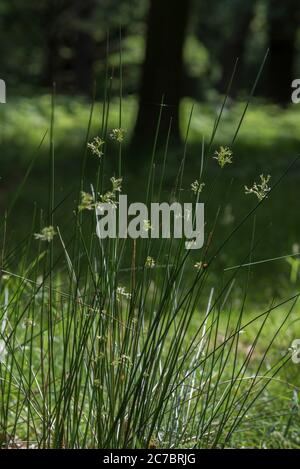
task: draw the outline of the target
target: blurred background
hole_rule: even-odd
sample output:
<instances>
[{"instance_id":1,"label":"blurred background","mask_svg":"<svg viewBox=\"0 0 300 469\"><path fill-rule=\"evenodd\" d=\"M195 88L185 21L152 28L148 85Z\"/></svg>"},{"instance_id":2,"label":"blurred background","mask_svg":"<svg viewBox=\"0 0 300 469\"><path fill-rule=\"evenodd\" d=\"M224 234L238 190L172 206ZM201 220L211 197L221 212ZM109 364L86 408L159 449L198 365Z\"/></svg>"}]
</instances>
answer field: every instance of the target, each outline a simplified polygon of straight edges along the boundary
<instances>
[{"instance_id":1,"label":"blurred background","mask_svg":"<svg viewBox=\"0 0 300 469\"><path fill-rule=\"evenodd\" d=\"M162 109L157 151L163 151L167 134L170 130L170 152L167 169L166 194L172 185L183 153L189 118L193 110L188 139L185 185L187 191L199 171L202 140L208 142L225 94L229 94L212 150L212 155L219 145L231 145L249 95L251 102L237 138L234 143L234 164L229 167L215 185L210 185L218 169L213 158L208 158L204 178L214 194L207 217L213 218L221 202L223 231L229 230L253 204L253 200L244 194L244 185L251 185L261 173L270 174L274 183L300 151L300 105L291 104L292 81L300 76L300 4L298 0L183 0L33 0L26 2L19 0L0 0L0 78L6 81L8 103L0 106L0 208L2 215L34 157L35 162L16 214L17 224L11 227L12 233L19 237L30 221L29 212L36 202L46 205L49 158L48 135L41 145L44 133L49 129L51 114L51 94L55 82L55 148L57 201L63 199L77 182L82 155L86 147L86 136L91 104L95 97L95 106L90 133L92 137L100 133L104 102L109 94L109 130L120 126L126 130L124 145L125 191L135 191L136 198L143 193L145 185L140 174L149 170L149 160L159 113ZM299 165L294 165L257 219L257 225L261 233L266 233L256 255L257 259L288 254L300 241L297 203L299 199ZM260 267L262 283L271 275L282 276L283 284L289 281L289 264L283 261L274 265L274 269ZM239 261L249 233L249 227L245 227L245 232L233 246L229 259L224 257L224 266ZM109 141L107 153L111 155L105 169L107 178L116 171L118 147ZM96 161L88 162L88 174L94 174ZM235 69L232 84L228 87Z\"/></svg>"},{"instance_id":2,"label":"blurred background","mask_svg":"<svg viewBox=\"0 0 300 469\"><path fill-rule=\"evenodd\" d=\"M48 0L24 2L17 0L2 0L0 8L1 20L1 73L9 85L10 91L21 90L26 92L50 89L54 80L61 93L90 95L93 81L97 79L98 88L103 87L108 32L109 33L110 65L118 76L118 55L121 26L122 37L124 76L124 94L135 94L140 89L148 88L148 98L160 99L162 91L167 94L166 83L177 91L180 96L189 96L199 99L208 99L213 91L222 93L226 90L235 60L239 57L239 73L230 93L234 96L249 89L249 77L254 75L267 48L271 48L267 72L261 81L258 91L259 95L283 104L290 102L290 84L293 77L299 70L299 2L295 0L255 0L251 1L233 0L164 1L150 0ZM152 72L151 84L144 84L147 66ZM158 98L151 87L157 88Z\"/></svg>"}]
</instances>

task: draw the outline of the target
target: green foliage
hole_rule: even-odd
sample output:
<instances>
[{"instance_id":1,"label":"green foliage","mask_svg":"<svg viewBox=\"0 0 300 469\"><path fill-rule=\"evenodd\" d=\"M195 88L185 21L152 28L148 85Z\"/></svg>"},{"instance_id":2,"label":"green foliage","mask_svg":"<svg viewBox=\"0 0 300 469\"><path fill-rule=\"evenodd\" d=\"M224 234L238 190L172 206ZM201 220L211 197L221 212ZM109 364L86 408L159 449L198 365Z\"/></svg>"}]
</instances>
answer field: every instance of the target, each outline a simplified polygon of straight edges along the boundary
<instances>
[{"instance_id":1,"label":"green foliage","mask_svg":"<svg viewBox=\"0 0 300 469\"><path fill-rule=\"evenodd\" d=\"M185 41L184 52L184 57L186 68L186 72L188 76L196 78L199 80L208 72L209 66L209 54L207 50L203 45L195 36L189 35Z\"/></svg>"}]
</instances>

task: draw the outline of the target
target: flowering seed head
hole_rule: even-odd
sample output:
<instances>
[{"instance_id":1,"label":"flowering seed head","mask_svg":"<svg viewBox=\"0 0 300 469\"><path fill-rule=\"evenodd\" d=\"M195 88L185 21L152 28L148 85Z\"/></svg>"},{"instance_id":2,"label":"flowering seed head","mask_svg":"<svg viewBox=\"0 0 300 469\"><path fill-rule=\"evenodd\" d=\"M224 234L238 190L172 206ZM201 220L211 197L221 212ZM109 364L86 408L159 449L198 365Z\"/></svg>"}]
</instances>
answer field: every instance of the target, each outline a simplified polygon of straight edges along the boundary
<instances>
[{"instance_id":1,"label":"flowering seed head","mask_svg":"<svg viewBox=\"0 0 300 469\"><path fill-rule=\"evenodd\" d=\"M125 135L126 131L124 129L120 128L115 128L111 130L110 137L113 140L117 141L118 143L122 143L125 137Z\"/></svg>"},{"instance_id":2,"label":"flowering seed head","mask_svg":"<svg viewBox=\"0 0 300 469\"><path fill-rule=\"evenodd\" d=\"M127 299L131 299L131 293L128 293L125 288L126 287L120 286L118 286L116 291L118 298L123 297Z\"/></svg>"},{"instance_id":3,"label":"flowering seed head","mask_svg":"<svg viewBox=\"0 0 300 469\"><path fill-rule=\"evenodd\" d=\"M105 143L106 142L99 137L95 137L91 142L87 144L88 147L91 151L91 153L99 158L101 158L103 155L103 147Z\"/></svg>"},{"instance_id":4,"label":"flowering seed head","mask_svg":"<svg viewBox=\"0 0 300 469\"><path fill-rule=\"evenodd\" d=\"M245 186L245 193L246 195L250 194L254 194L258 199L260 201L267 197L267 195L271 189L268 184L271 178L271 176L270 175L264 176L262 173L260 176L260 183L254 182L252 186L253 187L247 188L249 187Z\"/></svg>"},{"instance_id":5,"label":"flowering seed head","mask_svg":"<svg viewBox=\"0 0 300 469\"><path fill-rule=\"evenodd\" d=\"M199 183L198 179L197 181L196 179L191 185L191 189L194 194L197 195L201 193L205 185L205 183Z\"/></svg>"},{"instance_id":6,"label":"flowering seed head","mask_svg":"<svg viewBox=\"0 0 300 469\"><path fill-rule=\"evenodd\" d=\"M95 206L94 201L92 194L82 191L81 194L81 201L79 207L78 205L78 209L79 211L88 210L92 210L94 207Z\"/></svg>"},{"instance_id":7,"label":"flowering seed head","mask_svg":"<svg viewBox=\"0 0 300 469\"><path fill-rule=\"evenodd\" d=\"M212 157L217 160L221 168L223 168L226 164L230 164L232 163L232 159L233 153L230 149L229 147L225 147L221 146L215 153L216 156Z\"/></svg>"},{"instance_id":8,"label":"flowering seed head","mask_svg":"<svg viewBox=\"0 0 300 469\"><path fill-rule=\"evenodd\" d=\"M36 240L51 242L56 234L56 233L53 226L49 226L42 229L41 233L35 233L34 236Z\"/></svg>"},{"instance_id":9,"label":"flowering seed head","mask_svg":"<svg viewBox=\"0 0 300 469\"><path fill-rule=\"evenodd\" d=\"M155 261L151 256L147 256L145 263L145 267L150 268L154 268L155 266Z\"/></svg>"},{"instance_id":10,"label":"flowering seed head","mask_svg":"<svg viewBox=\"0 0 300 469\"><path fill-rule=\"evenodd\" d=\"M143 220L143 230L147 232L151 230L152 230L152 228L150 220Z\"/></svg>"}]
</instances>

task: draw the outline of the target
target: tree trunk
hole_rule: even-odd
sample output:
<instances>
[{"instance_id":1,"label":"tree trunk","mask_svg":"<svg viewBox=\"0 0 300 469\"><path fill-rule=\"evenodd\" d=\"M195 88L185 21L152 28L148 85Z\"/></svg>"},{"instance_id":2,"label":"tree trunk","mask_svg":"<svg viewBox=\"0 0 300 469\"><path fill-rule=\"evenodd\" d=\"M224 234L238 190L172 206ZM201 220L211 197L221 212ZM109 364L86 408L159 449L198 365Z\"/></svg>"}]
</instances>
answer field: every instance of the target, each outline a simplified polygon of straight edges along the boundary
<instances>
[{"instance_id":1,"label":"tree trunk","mask_svg":"<svg viewBox=\"0 0 300 469\"><path fill-rule=\"evenodd\" d=\"M246 43L252 19L253 19L255 8L255 0L251 2L245 2L245 0L241 0L237 4L232 17L232 32L229 40L224 42L224 47L222 47L219 59L222 72L221 78L217 86L218 90L222 93L226 93L236 60L239 59L238 66L238 70L239 72L232 84L229 96L236 97L238 92L239 82L238 76L240 76L244 66Z\"/></svg>"},{"instance_id":2,"label":"tree trunk","mask_svg":"<svg viewBox=\"0 0 300 469\"><path fill-rule=\"evenodd\" d=\"M269 7L268 15L269 23L269 45L270 49L268 73L268 94L271 99L282 105L287 104L291 99L291 83L295 77L293 76L296 47L296 38L299 16L299 0L269 0Z\"/></svg>"},{"instance_id":3,"label":"tree trunk","mask_svg":"<svg viewBox=\"0 0 300 469\"><path fill-rule=\"evenodd\" d=\"M182 95L183 61L183 48L188 18L190 0L151 0L149 16L145 59L142 74L139 103L139 110L135 129L133 143L145 146L153 142L160 109L160 104L164 95L164 104L160 128L160 133L165 139L169 126L170 118L172 118L171 142L180 142L179 121L179 106Z\"/></svg>"},{"instance_id":4,"label":"tree trunk","mask_svg":"<svg viewBox=\"0 0 300 469\"><path fill-rule=\"evenodd\" d=\"M77 17L82 21L83 25L78 31L76 35L75 52L75 85L77 90L85 94L91 94L92 90L94 54L95 48L95 42L90 31L87 24L92 18L96 4L95 5L95 0L86 0L83 2L77 0Z\"/></svg>"},{"instance_id":5,"label":"tree trunk","mask_svg":"<svg viewBox=\"0 0 300 469\"><path fill-rule=\"evenodd\" d=\"M43 18L44 35L45 39L45 44L44 61L41 79L41 85L51 88L54 82L57 78L58 65L59 59L59 55L58 51L59 47L59 42L57 29L58 5L57 0L48 0L45 5L45 8Z\"/></svg>"},{"instance_id":6,"label":"tree trunk","mask_svg":"<svg viewBox=\"0 0 300 469\"><path fill-rule=\"evenodd\" d=\"M45 41L45 53L44 68L42 76L42 85L51 87L55 80L61 90L74 90L86 94L90 94L92 90L94 55L95 45L89 23L92 18L96 4L95 0L58 0L47 0L45 7L44 19ZM72 52L70 57L66 58L60 56L60 49L64 47Z\"/></svg>"}]
</instances>

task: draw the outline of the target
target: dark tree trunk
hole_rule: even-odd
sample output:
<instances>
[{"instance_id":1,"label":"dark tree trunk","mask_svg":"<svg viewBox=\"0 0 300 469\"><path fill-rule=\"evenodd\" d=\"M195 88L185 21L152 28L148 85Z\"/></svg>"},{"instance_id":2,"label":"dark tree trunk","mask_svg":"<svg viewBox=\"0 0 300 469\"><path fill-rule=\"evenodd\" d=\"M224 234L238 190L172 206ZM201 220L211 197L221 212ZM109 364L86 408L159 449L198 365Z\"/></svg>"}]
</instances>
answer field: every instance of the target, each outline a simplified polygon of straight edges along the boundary
<instances>
[{"instance_id":1,"label":"dark tree trunk","mask_svg":"<svg viewBox=\"0 0 300 469\"><path fill-rule=\"evenodd\" d=\"M48 0L45 6L43 21L44 32L45 42L44 61L42 73L41 78L41 85L51 88L54 82L57 78L58 67L59 59L59 41L57 27L57 20L59 12L58 4L57 0Z\"/></svg>"},{"instance_id":2,"label":"dark tree trunk","mask_svg":"<svg viewBox=\"0 0 300 469\"><path fill-rule=\"evenodd\" d=\"M172 116L172 128L171 141L180 142L179 121L179 106L182 95L183 61L183 48L188 18L190 0L151 0L149 13L146 52L142 75L139 104L139 110L133 140L134 144L147 145L153 142L156 127L162 98L164 95L164 104L160 128L160 134L166 136L170 120Z\"/></svg>"},{"instance_id":3,"label":"dark tree trunk","mask_svg":"<svg viewBox=\"0 0 300 469\"><path fill-rule=\"evenodd\" d=\"M95 0L86 0L83 2L77 0L78 7L76 12L78 17L83 23L83 27L78 30L75 45L75 85L77 90L85 94L89 94L92 92L93 72L93 67L95 52L95 42L90 31L88 30L87 25L88 21L92 19L95 7Z\"/></svg>"},{"instance_id":4,"label":"dark tree trunk","mask_svg":"<svg viewBox=\"0 0 300 469\"><path fill-rule=\"evenodd\" d=\"M42 75L42 85L51 87L55 80L61 90L74 90L86 94L90 94L92 90L93 74L93 66L95 53L95 44L92 34L89 30L89 22L92 18L97 0L52 0L48 0L45 7L44 18L45 42L44 67ZM71 51L71 56L67 58L60 56L60 49L64 47Z\"/></svg>"},{"instance_id":5,"label":"dark tree trunk","mask_svg":"<svg viewBox=\"0 0 300 469\"><path fill-rule=\"evenodd\" d=\"M268 13L269 25L269 46L270 48L268 74L268 94L271 99L282 105L287 104L291 99L291 83L295 77L293 76L296 47L296 37L299 19L299 0L269 0L269 9Z\"/></svg>"},{"instance_id":6,"label":"dark tree trunk","mask_svg":"<svg viewBox=\"0 0 300 469\"><path fill-rule=\"evenodd\" d=\"M239 82L238 76L243 72L246 46L246 43L250 27L254 14L256 0L248 2L244 0L240 0L233 11L232 22L232 32L229 40L224 42L224 46L221 50L219 59L222 72L221 78L217 86L219 92L224 93L227 91L229 81L230 81L236 60L238 59L238 73L231 86L230 95L235 98L238 92Z\"/></svg>"}]
</instances>

